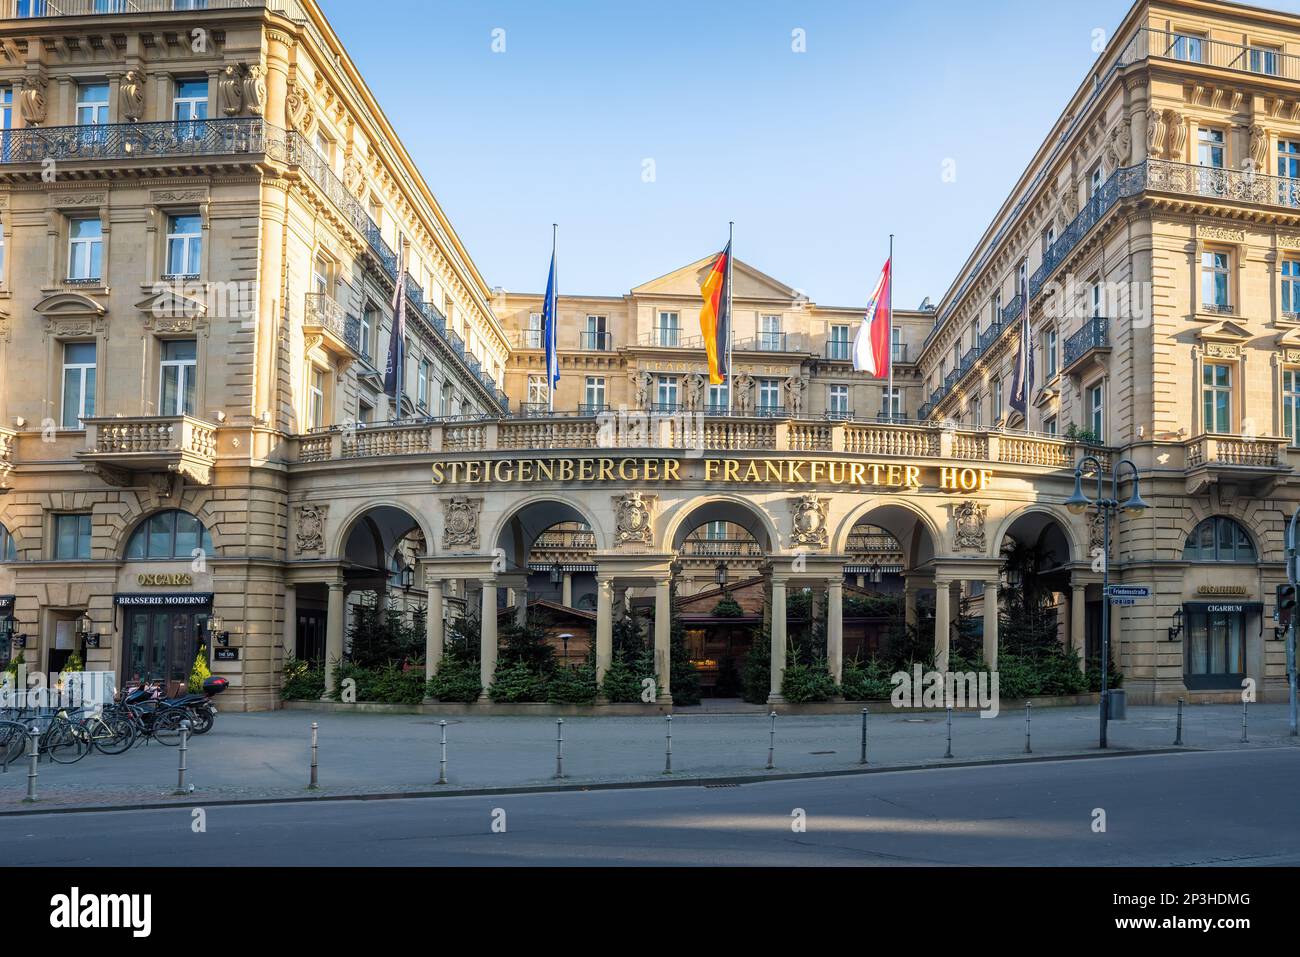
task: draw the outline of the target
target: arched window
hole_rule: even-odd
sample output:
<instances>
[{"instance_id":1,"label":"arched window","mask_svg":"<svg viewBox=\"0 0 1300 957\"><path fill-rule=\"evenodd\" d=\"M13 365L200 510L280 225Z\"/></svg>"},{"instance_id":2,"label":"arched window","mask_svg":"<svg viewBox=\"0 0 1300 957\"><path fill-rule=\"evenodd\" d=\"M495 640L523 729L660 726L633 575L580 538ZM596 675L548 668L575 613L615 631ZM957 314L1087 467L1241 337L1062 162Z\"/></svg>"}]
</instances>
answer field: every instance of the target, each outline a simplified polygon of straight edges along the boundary
<instances>
[{"instance_id":1,"label":"arched window","mask_svg":"<svg viewBox=\"0 0 1300 957\"><path fill-rule=\"evenodd\" d=\"M1215 516L1202 521L1188 537L1182 559L1189 561L1240 563L1254 563L1257 557L1255 548L1248 534L1240 524L1230 518Z\"/></svg>"},{"instance_id":2,"label":"arched window","mask_svg":"<svg viewBox=\"0 0 1300 957\"><path fill-rule=\"evenodd\" d=\"M11 535L6 527L0 523L0 562L13 562L17 561L16 545Z\"/></svg>"},{"instance_id":3,"label":"arched window","mask_svg":"<svg viewBox=\"0 0 1300 957\"><path fill-rule=\"evenodd\" d=\"M132 534L128 542L125 556L127 560L166 559L192 559L195 549L202 549L205 555L213 556L214 550L211 539L205 527L192 515L183 511L175 510L155 514L140 524Z\"/></svg>"}]
</instances>

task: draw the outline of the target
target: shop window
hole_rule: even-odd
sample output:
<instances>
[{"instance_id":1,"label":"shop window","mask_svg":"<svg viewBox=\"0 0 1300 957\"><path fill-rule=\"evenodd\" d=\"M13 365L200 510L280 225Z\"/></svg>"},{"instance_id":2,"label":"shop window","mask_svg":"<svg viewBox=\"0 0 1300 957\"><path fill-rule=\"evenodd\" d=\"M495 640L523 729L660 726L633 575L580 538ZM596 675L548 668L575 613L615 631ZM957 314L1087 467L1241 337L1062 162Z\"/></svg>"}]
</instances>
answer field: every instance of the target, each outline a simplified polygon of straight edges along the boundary
<instances>
[{"instance_id":1,"label":"shop window","mask_svg":"<svg viewBox=\"0 0 1300 957\"><path fill-rule=\"evenodd\" d=\"M54 531L54 559L65 560L89 559L91 555L91 527L92 523L90 514L61 514L55 516Z\"/></svg>"},{"instance_id":2,"label":"shop window","mask_svg":"<svg viewBox=\"0 0 1300 957\"><path fill-rule=\"evenodd\" d=\"M1248 534L1241 525L1230 518L1216 516L1199 523L1187 539L1183 554L1183 561L1194 561L1240 563L1256 563L1256 550Z\"/></svg>"},{"instance_id":3,"label":"shop window","mask_svg":"<svg viewBox=\"0 0 1300 957\"><path fill-rule=\"evenodd\" d=\"M190 560L197 549L210 556L215 552L207 529L192 515L184 511L174 510L156 514L140 523L129 539L125 554L127 560L170 559L181 559Z\"/></svg>"}]
</instances>

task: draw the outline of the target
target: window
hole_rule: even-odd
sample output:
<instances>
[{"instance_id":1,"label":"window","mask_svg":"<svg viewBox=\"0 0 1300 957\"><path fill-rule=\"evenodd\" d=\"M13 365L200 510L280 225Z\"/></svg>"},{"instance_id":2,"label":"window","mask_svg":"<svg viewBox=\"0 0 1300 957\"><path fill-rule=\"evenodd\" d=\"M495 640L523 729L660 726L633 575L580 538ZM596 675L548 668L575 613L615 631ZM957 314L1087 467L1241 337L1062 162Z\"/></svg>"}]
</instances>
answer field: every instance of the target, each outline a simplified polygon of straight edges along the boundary
<instances>
[{"instance_id":1,"label":"window","mask_svg":"<svg viewBox=\"0 0 1300 957\"><path fill-rule=\"evenodd\" d=\"M69 233L68 280L83 282L99 281L102 274L102 226L99 218L78 218L70 220Z\"/></svg>"},{"instance_id":2,"label":"window","mask_svg":"<svg viewBox=\"0 0 1300 957\"><path fill-rule=\"evenodd\" d=\"M421 360L418 365L417 380L417 406L422 409L426 409L428 401L428 386L430 370L430 363L426 360Z\"/></svg>"},{"instance_id":3,"label":"window","mask_svg":"<svg viewBox=\"0 0 1300 957\"><path fill-rule=\"evenodd\" d=\"M676 411L678 402L678 377L659 375L657 379L656 406L658 411L672 412Z\"/></svg>"},{"instance_id":4,"label":"window","mask_svg":"<svg viewBox=\"0 0 1300 957\"><path fill-rule=\"evenodd\" d=\"M994 378L991 383L990 390L990 398L991 402L990 417L992 423L996 423L1002 418L1003 400L1003 386L1001 378Z\"/></svg>"},{"instance_id":5,"label":"window","mask_svg":"<svg viewBox=\"0 0 1300 957\"><path fill-rule=\"evenodd\" d=\"M91 554L91 525L92 519L90 514L62 514L55 516L54 535L54 558L58 560L89 559Z\"/></svg>"},{"instance_id":6,"label":"window","mask_svg":"<svg viewBox=\"0 0 1300 957\"><path fill-rule=\"evenodd\" d=\"M328 296L332 295L333 285L333 270L331 261L323 255L317 255L313 261L313 275L312 279L314 290L317 294Z\"/></svg>"},{"instance_id":7,"label":"window","mask_svg":"<svg viewBox=\"0 0 1300 957\"><path fill-rule=\"evenodd\" d=\"M1092 169L1089 179L1089 189L1088 198L1090 199L1094 196L1101 190L1104 180L1103 166L1100 163Z\"/></svg>"},{"instance_id":8,"label":"window","mask_svg":"<svg viewBox=\"0 0 1300 957\"><path fill-rule=\"evenodd\" d=\"M1294 316L1300 312L1300 260L1292 259L1284 259L1281 265L1281 275L1282 279L1281 294L1282 312L1289 315Z\"/></svg>"},{"instance_id":9,"label":"window","mask_svg":"<svg viewBox=\"0 0 1300 957\"><path fill-rule=\"evenodd\" d=\"M1198 128L1198 165L1209 168L1222 169L1225 164L1225 132L1219 129L1205 128Z\"/></svg>"},{"instance_id":10,"label":"window","mask_svg":"<svg viewBox=\"0 0 1300 957\"><path fill-rule=\"evenodd\" d=\"M902 387L895 387L892 391L892 397L887 386L882 392L882 403L883 407L882 411L888 416L895 418L903 418L902 391Z\"/></svg>"},{"instance_id":11,"label":"window","mask_svg":"<svg viewBox=\"0 0 1300 957\"><path fill-rule=\"evenodd\" d=\"M129 538L125 554L126 560L167 559L192 559L199 550L208 557L215 553L208 531L196 517L185 511L173 510L158 513L140 523Z\"/></svg>"},{"instance_id":12,"label":"window","mask_svg":"<svg viewBox=\"0 0 1300 957\"><path fill-rule=\"evenodd\" d=\"M976 428L983 426L982 403L981 398L977 395L971 397L969 408L972 414L972 425Z\"/></svg>"},{"instance_id":13,"label":"window","mask_svg":"<svg viewBox=\"0 0 1300 957\"><path fill-rule=\"evenodd\" d=\"M1228 433L1232 431L1231 424L1232 409L1231 394L1232 386L1231 367L1225 364L1205 363L1202 370L1203 431L1211 433Z\"/></svg>"},{"instance_id":14,"label":"window","mask_svg":"<svg viewBox=\"0 0 1300 957\"><path fill-rule=\"evenodd\" d=\"M308 415L309 427L313 429L321 429L325 424L325 372L313 366L309 372L308 395Z\"/></svg>"},{"instance_id":15,"label":"window","mask_svg":"<svg viewBox=\"0 0 1300 957\"><path fill-rule=\"evenodd\" d=\"M83 420L95 416L96 372L96 343L64 343L61 426L66 429L80 429L84 427Z\"/></svg>"},{"instance_id":16,"label":"window","mask_svg":"<svg viewBox=\"0 0 1300 957\"><path fill-rule=\"evenodd\" d=\"M373 422L374 418L374 406L373 402L369 402L362 398L358 398L357 422L361 424L369 424Z\"/></svg>"},{"instance_id":17,"label":"window","mask_svg":"<svg viewBox=\"0 0 1300 957\"><path fill-rule=\"evenodd\" d=\"M1175 34L1168 52L1173 58L1187 62L1203 62L1203 48L1204 38L1196 34Z\"/></svg>"},{"instance_id":18,"label":"window","mask_svg":"<svg viewBox=\"0 0 1300 957\"><path fill-rule=\"evenodd\" d=\"M201 122L208 117L208 82L206 78L190 78L177 80L173 100L173 119L178 124L177 133L179 139L201 139L205 131L205 124Z\"/></svg>"},{"instance_id":19,"label":"window","mask_svg":"<svg viewBox=\"0 0 1300 957\"><path fill-rule=\"evenodd\" d=\"M1228 252L1208 250L1201 254L1202 306L1211 310L1226 310L1229 306L1230 256Z\"/></svg>"},{"instance_id":20,"label":"window","mask_svg":"<svg viewBox=\"0 0 1300 957\"><path fill-rule=\"evenodd\" d=\"M585 380L584 405L583 411L589 414L599 414L605 410L606 381L604 377L587 376Z\"/></svg>"},{"instance_id":21,"label":"window","mask_svg":"<svg viewBox=\"0 0 1300 957\"><path fill-rule=\"evenodd\" d=\"M892 361L896 363L906 361L906 347L902 339L902 330L896 327L891 329L892 351Z\"/></svg>"},{"instance_id":22,"label":"window","mask_svg":"<svg viewBox=\"0 0 1300 957\"><path fill-rule=\"evenodd\" d=\"M774 411L779 409L781 405L780 392L780 380L772 378L763 378L758 381L758 411Z\"/></svg>"},{"instance_id":23,"label":"window","mask_svg":"<svg viewBox=\"0 0 1300 957\"><path fill-rule=\"evenodd\" d=\"M2 524L0 524L0 562L13 562L17 561L17 555L16 546L13 538L8 529Z\"/></svg>"},{"instance_id":24,"label":"window","mask_svg":"<svg viewBox=\"0 0 1300 957\"><path fill-rule=\"evenodd\" d=\"M1277 148L1278 157L1277 164L1277 170L1278 176L1286 178L1300 178L1300 141L1294 140L1279 140Z\"/></svg>"},{"instance_id":25,"label":"window","mask_svg":"<svg viewBox=\"0 0 1300 957\"><path fill-rule=\"evenodd\" d=\"M846 416L849 412L849 389L847 385L830 385L828 391L828 412L833 415L840 416Z\"/></svg>"},{"instance_id":26,"label":"window","mask_svg":"<svg viewBox=\"0 0 1300 957\"><path fill-rule=\"evenodd\" d=\"M160 415L167 416L193 415L195 408L197 361L197 340L167 340L162 343L162 351L160 385Z\"/></svg>"},{"instance_id":27,"label":"window","mask_svg":"<svg viewBox=\"0 0 1300 957\"><path fill-rule=\"evenodd\" d=\"M200 273L200 265L202 241L201 234L202 227L201 216L197 214L169 215L169 226L167 240L167 273L169 277L198 277Z\"/></svg>"},{"instance_id":28,"label":"window","mask_svg":"<svg viewBox=\"0 0 1300 957\"><path fill-rule=\"evenodd\" d=\"M679 345L679 314L675 312L660 312L658 318L658 327L657 344L662 347L675 347Z\"/></svg>"},{"instance_id":29,"label":"window","mask_svg":"<svg viewBox=\"0 0 1300 957\"><path fill-rule=\"evenodd\" d=\"M1291 368L1283 370L1283 407L1284 433L1288 438L1293 446L1300 447L1300 369Z\"/></svg>"},{"instance_id":30,"label":"window","mask_svg":"<svg viewBox=\"0 0 1300 957\"><path fill-rule=\"evenodd\" d=\"M1051 225L1043 232L1041 242L1041 251L1044 258L1045 258L1052 245L1055 243L1056 237L1055 226Z\"/></svg>"},{"instance_id":31,"label":"window","mask_svg":"<svg viewBox=\"0 0 1300 957\"><path fill-rule=\"evenodd\" d=\"M1045 358L1045 375L1049 381L1058 374L1058 330L1053 327L1046 330L1043 338Z\"/></svg>"},{"instance_id":32,"label":"window","mask_svg":"<svg viewBox=\"0 0 1300 957\"><path fill-rule=\"evenodd\" d=\"M827 358L834 360L848 360L851 356L851 348L848 325L832 325L829 330Z\"/></svg>"},{"instance_id":33,"label":"window","mask_svg":"<svg viewBox=\"0 0 1300 957\"><path fill-rule=\"evenodd\" d=\"M13 125L13 86L5 86L0 92L0 131L11 129ZM11 144L7 136L3 143L3 153L0 157L0 161L8 162L11 158Z\"/></svg>"},{"instance_id":34,"label":"window","mask_svg":"<svg viewBox=\"0 0 1300 957\"><path fill-rule=\"evenodd\" d=\"M1187 603L1184 619L1186 632L1184 683L1189 690L1213 688L1240 688L1245 675L1245 635L1259 630L1258 610L1249 611L1246 605L1223 603Z\"/></svg>"},{"instance_id":35,"label":"window","mask_svg":"<svg viewBox=\"0 0 1300 957\"><path fill-rule=\"evenodd\" d=\"M363 357L368 360L373 359L372 346L374 331L379 326L379 316L377 308L371 304L367 304L362 312L360 323L359 338L360 351Z\"/></svg>"},{"instance_id":36,"label":"window","mask_svg":"<svg viewBox=\"0 0 1300 957\"><path fill-rule=\"evenodd\" d=\"M318 128L313 141L314 148L318 155L324 160L327 165L332 166L334 157L334 143L324 131Z\"/></svg>"},{"instance_id":37,"label":"window","mask_svg":"<svg viewBox=\"0 0 1300 957\"><path fill-rule=\"evenodd\" d=\"M525 339L525 348L538 349L543 348L543 340L544 318L542 313L530 313L528 327Z\"/></svg>"},{"instance_id":38,"label":"window","mask_svg":"<svg viewBox=\"0 0 1300 957\"><path fill-rule=\"evenodd\" d=\"M1104 291L1102 283L1098 280L1094 279L1090 286L1091 316L1095 318L1101 317L1103 313Z\"/></svg>"},{"instance_id":39,"label":"window","mask_svg":"<svg viewBox=\"0 0 1300 957\"><path fill-rule=\"evenodd\" d=\"M1182 559L1186 561L1197 561L1254 564L1256 560L1256 550L1248 534L1240 524L1228 517L1214 516L1199 523L1186 541Z\"/></svg>"},{"instance_id":40,"label":"window","mask_svg":"<svg viewBox=\"0 0 1300 957\"><path fill-rule=\"evenodd\" d=\"M784 347L784 338L782 332L780 315L759 315L759 349L766 351L782 351Z\"/></svg>"},{"instance_id":41,"label":"window","mask_svg":"<svg viewBox=\"0 0 1300 957\"><path fill-rule=\"evenodd\" d=\"M1104 390L1102 382L1088 388L1087 399L1087 411L1090 431L1098 443L1103 443L1105 439L1104 400Z\"/></svg>"},{"instance_id":42,"label":"window","mask_svg":"<svg viewBox=\"0 0 1300 957\"><path fill-rule=\"evenodd\" d=\"M77 91L76 114L77 125L102 125L108 123L109 87L107 83L84 83L78 85Z\"/></svg>"},{"instance_id":43,"label":"window","mask_svg":"<svg viewBox=\"0 0 1300 957\"><path fill-rule=\"evenodd\" d=\"M1252 72L1275 76L1278 72L1279 51L1275 48L1260 46L1252 46L1249 50L1249 68Z\"/></svg>"},{"instance_id":44,"label":"window","mask_svg":"<svg viewBox=\"0 0 1300 957\"><path fill-rule=\"evenodd\" d=\"M727 527L728 523L724 521L712 521L705 524L705 539L712 541L725 541L727 538Z\"/></svg>"},{"instance_id":45,"label":"window","mask_svg":"<svg viewBox=\"0 0 1300 957\"><path fill-rule=\"evenodd\" d=\"M707 411L714 412L721 412L727 409L729 400L728 391L728 386L725 384L710 384L708 388Z\"/></svg>"},{"instance_id":46,"label":"window","mask_svg":"<svg viewBox=\"0 0 1300 957\"><path fill-rule=\"evenodd\" d=\"M1026 294L1028 289L1028 259L1022 259L1018 267L1017 274L1017 286L1016 291L1018 295ZM1028 308L1028 303L1022 303L1022 308Z\"/></svg>"},{"instance_id":47,"label":"window","mask_svg":"<svg viewBox=\"0 0 1300 957\"><path fill-rule=\"evenodd\" d=\"M549 400L549 392L545 375L530 375L528 379L528 388L527 403L529 407L534 409L547 407Z\"/></svg>"},{"instance_id":48,"label":"window","mask_svg":"<svg viewBox=\"0 0 1300 957\"><path fill-rule=\"evenodd\" d=\"M1055 416L1051 416L1043 420L1043 430L1047 435L1054 436L1058 434L1057 417Z\"/></svg>"},{"instance_id":49,"label":"window","mask_svg":"<svg viewBox=\"0 0 1300 957\"><path fill-rule=\"evenodd\" d=\"M607 320L606 316L588 315L586 319L586 327L583 334L582 347L587 350L604 351L609 349L609 343L607 331Z\"/></svg>"},{"instance_id":50,"label":"window","mask_svg":"<svg viewBox=\"0 0 1300 957\"><path fill-rule=\"evenodd\" d=\"M1000 322L1002 310L1002 301L1001 290L994 293L991 302L991 316L992 314L991 324L995 326Z\"/></svg>"}]
</instances>

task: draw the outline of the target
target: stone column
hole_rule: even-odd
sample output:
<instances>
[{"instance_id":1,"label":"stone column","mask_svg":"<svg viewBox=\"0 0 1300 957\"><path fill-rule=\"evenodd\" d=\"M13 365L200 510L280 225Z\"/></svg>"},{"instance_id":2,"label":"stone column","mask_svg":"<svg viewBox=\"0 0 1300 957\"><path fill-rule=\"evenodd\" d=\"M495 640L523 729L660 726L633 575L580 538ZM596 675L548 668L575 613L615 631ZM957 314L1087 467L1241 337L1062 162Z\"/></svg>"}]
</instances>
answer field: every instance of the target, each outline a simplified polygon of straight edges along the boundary
<instances>
[{"instance_id":1,"label":"stone column","mask_svg":"<svg viewBox=\"0 0 1300 957\"><path fill-rule=\"evenodd\" d=\"M771 588L771 647L770 670L771 684L768 704L784 703L784 699L781 690L786 661L787 627L786 579L773 576Z\"/></svg>"},{"instance_id":2,"label":"stone column","mask_svg":"<svg viewBox=\"0 0 1300 957\"><path fill-rule=\"evenodd\" d=\"M666 578L655 582L654 658L655 662L657 690L657 703L664 705L672 705L671 684L671 580Z\"/></svg>"},{"instance_id":3,"label":"stone column","mask_svg":"<svg viewBox=\"0 0 1300 957\"><path fill-rule=\"evenodd\" d=\"M908 575L904 582L904 602L905 624L912 627L916 627L918 623L918 615L917 600L920 589L912 577Z\"/></svg>"},{"instance_id":4,"label":"stone column","mask_svg":"<svg viewBox=\"0 0 1300 957\"><path fill-rule=\"evenodd\" d=\"M935 609L934 642L936 669L942 673L948 670L950 622L950 597L949 582L936 580L935 585Z\"/></svg>"},{"instance_id":5,"label":"stone column","mask_svg":"<svg viewBox=\"0 0 1300 957\"><path fill-rule=\"evenodd\" d=\"M573 585L573 573L569 571L563 572L562 595L562 604L566 607L573 607L572 587Z\"/></svg>"},{"instance_id":6,"label":"stone column","mask_svg":"<svg viewBox=\"0 0 1300 957\"><path fill-rule=\"evenodd\" d=\"M998 665L999 613L999 581L995 579L984 583L983 607L983 652L984 662L990 671L997 671Z\"/></svg>"},{"instance_id":7,"label":"stone column","mask_svg":"<svg viewBox=\"0 0 1300 957\"><path fill-rule=\"evenodd\" d=\"M284 588L282 636L283 650L283 657L286 662L296 656L297 619L296 602L296 586L292 584L286 584Z\"/></svg>"},{"instance_id":8,"label":"stone column","mask_svg":"<svg viewBox=\"0 0 1300 957\"><path fill-rule=\"evenodd\" d=\"M426 614L426 680L430 679L436 674L444 653L445 626L444 615L443 582L439 579L431 579L426 576L425 585L428 604Z\"/></svg>"},{"instance_id":9,"label":"stone column","mask_svg":"<svg viewBox=\"0 0 1300 957\"><path fill-rule=\"evenodd\" d=\"M602 682L612 660L612 612L614 583L612 579L598 576L597 583L596 653L597 682Z\"/></svg>"},{"instance_id":10,"label":"stone column","mask_svg":"<svg viewBox=\"0 0 1300 957\"><path fill-rule=\"evenodd\" d=\"M323 701L335 690L338 664L342 658L344 646L346 605L345 600L344 584L341 580L328 583L325 665L325 695Z\"/></svg>"},{"instance_id":11,"label":"stone column","mask_svg":"<svg viewBox=\"0 0 1300 957\"><path fill-rule=\"evenodd\" d=\"M481 585L481 659L480 678L482 686L479 701L486 702L490 700L488 691L495 674L498 652L497 619L497 587L495 579L483 579Z\"/></svg>"},{"instance_id":12,"label":"stone column","mask_svg":"<svg viewBox=\"0 0 1300 957\"><path fill-rule=\"evenodd\" d=\"M1086 585L1080 584L1073 584L1071 588L1070 609L1070 647L1077 653L1080 671L1086 671Z\"/></svg>"},{"instance_id":13,"label":"stone column","mask_svg":"<svg viewBox=\"0 0 1300 957\"><path fill-rule=\"evenodd\" d=\"M829 578L827 585L828 604L827 619L827 663L829 672L837 685L842 681L843 659L843 578Z\"/></svg>"}]
</instances>

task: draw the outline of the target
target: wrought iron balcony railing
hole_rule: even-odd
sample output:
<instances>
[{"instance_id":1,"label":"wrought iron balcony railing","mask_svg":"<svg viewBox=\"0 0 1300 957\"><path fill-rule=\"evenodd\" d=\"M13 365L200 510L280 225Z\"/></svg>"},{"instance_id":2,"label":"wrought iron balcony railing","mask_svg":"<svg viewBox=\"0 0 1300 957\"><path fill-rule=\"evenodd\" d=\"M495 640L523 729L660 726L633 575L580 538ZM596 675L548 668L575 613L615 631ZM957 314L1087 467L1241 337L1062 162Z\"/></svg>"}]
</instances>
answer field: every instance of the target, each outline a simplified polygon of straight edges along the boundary
<instances>
[{"instance_id":1,"label":"wrought iron balcony railing","mask_svg":"<svg viewBox=\"0 0 1300 957\"><path fill-rule=\"evenodd\" d=\"M161 14L173 12L193 13L201 10L264 9L282 14L298 22L306 21L305 14L298 0L0 0L0 19L16 19L128 14Z\"/></svg>"},{"instance_id":2,"label":"wrought iron balcony railing","mask_svg":"<svg viewBox=\"0 0 1300 957\"><path fill-rule=\"evenodd\" d=\"M360 321L357 317L349 316L342 305L326 293L310 293L305 296L305 305L303 323L305 328L317 330L325 336L324 345L333 346L335 352L348 350L361 355Z\"/></svg>"},{"instance_id":3,"label":"wrought iron balcony railing","mask_svg":"<svg viewBox=\"0 0 1300 957\"><path fill-rule=\"evenodd\" d=\"M1109 348L1108 319L1104 317L1090 317L1079 331L1067 338L1064 344L1064 355L1063 368L1067 369L1086 356L1091 350Z\"/></svg>"},{"instance_id":4,"label":"wrought iron balcony railing","mask_svg":"<svg viewBox=\"0 0 1300 957\"><path fill-rule=\"evenodd\" d=\"M48 159L62 162L119 160L124 161L164 158L211 157L265 153L268 149L268 133L279 133L259 116L203 120L68 126L30 127L0 130L0 165L40 163Z\"/></svg>"},{"instance_id":5,"label":"wrought iron balcony railing","mask_svg":"<svg viewBox=\"0 0 1300 957\"><path fill-rule=\"evenodd\" d=\"M695 559L744 558L760 559L765 557L763 547L754 539L728 539L689 538L684 541L680 554L682 558Z\"/></svg>"}]
</instances>

